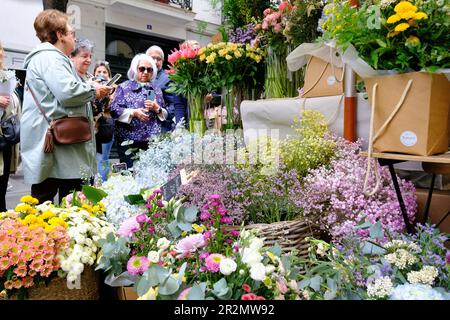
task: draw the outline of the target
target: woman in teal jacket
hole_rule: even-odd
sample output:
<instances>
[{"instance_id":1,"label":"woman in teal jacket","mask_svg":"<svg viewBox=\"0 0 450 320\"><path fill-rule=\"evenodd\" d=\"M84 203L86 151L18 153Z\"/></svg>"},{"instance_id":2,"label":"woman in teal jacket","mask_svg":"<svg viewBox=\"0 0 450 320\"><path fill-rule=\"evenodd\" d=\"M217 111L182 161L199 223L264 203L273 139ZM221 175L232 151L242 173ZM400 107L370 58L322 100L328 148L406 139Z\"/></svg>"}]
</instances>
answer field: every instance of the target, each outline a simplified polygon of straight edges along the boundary
<instances>
[{"instance_id":1,"label":"woman in teal jacket","mask_svg":"<svg viewBox=\"0 0 450 320\"><path fill-rule=\"evenodd\" d=\"M35 21L34 26L37 35L41 42L25 59L25 67L27 71L26 82L36 96L38 101L48 117L52 120L68 116L84 116L90 120L93 133L93 127L92 110L87 106L87 102L106 96L112 89L95 83L84 83L77 78L72 64L68 57L75 47L75 33L68 23L68 16L58 10L45 10L38 15ZM88 178L94 175L96 170L94 133L92 141L69 145L56 145L53 153L44 153L43 148L48 124L36 105L30 92L26 87L23 105L23 111L21 121L21 148L22 160L25 182L31 184L31 194L41 202L52 199L59 192L59 200L74 190L81 190L82 178Z\"/></svg>"}]
</instances>

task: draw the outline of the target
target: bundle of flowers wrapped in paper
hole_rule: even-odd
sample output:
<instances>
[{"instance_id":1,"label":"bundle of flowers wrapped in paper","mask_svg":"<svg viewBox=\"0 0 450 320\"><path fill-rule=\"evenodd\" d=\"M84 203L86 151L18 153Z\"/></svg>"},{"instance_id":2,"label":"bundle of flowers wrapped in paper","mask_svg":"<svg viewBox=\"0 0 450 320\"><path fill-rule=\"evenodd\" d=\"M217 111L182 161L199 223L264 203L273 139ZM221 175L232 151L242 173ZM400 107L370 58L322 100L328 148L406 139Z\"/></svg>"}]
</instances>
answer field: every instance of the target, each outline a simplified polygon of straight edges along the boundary
<instances>
[{"instance_id":1,"label":"bundle of flowers wrapped in paper","mask_svg":"<svg viewBox=\"0 0 450 320\"><path fill-rule=\"evenodd\" d=\"M298 285L305 290L309 290L311 299L330 299L433 300L450 300L449 283L450 253L443 244L449 238L441 234L434 226L424 225L417 225L415 235L390 235L383 232L380 224L363 223L357 227L370 233L367 240L363 240L355 233L349 234L338 243L330 244L320 240L311 240L310 260L306 261L307 271Z\"/></svg>"},{"instance_id":2,"label":"bundle of flowers wrapped in paper","mask_svg":"<svg viewBox=\"0 0 450 320\"><path fill-rule=\"evenodd\" d=\"M114 231L114 227L106 221L104 215L105 209L101 202L94 204L87 199L83 193L66 196L66 207L57 207L49 201L39 205L37 199L30 196L25 196L21 198L22 203L16 206L15 211L8 211L1 214L0 229L2 247L0 272L2 276L1 289L5 289L8 296L18 294L18 298L27 298L27 289L38 283L41 279L48 280L57 275L67 279L68 283L76 281L83 272L86 266L92 266L96 260L100 239L104 238L109 233Z\"/></svg>"}]
</instances>

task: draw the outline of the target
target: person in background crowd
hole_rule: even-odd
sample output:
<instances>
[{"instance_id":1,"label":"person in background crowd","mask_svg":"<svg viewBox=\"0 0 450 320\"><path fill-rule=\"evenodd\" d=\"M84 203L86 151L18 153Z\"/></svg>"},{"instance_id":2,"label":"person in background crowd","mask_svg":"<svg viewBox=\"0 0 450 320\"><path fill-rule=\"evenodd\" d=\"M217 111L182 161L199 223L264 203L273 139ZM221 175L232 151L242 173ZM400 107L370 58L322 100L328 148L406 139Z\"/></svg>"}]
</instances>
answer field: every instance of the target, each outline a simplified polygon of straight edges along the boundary
<instances>
[{"instance_id":1,"label":"person in background crowd","mask_svg":"<svg viewBox=\"0 0 450 320\"><path fill-rule=\"evenodd\" d=\"M148 149L148 143L150 138L161 133L161 123L167 119L168 115L165 105L161 89L153 85L152 82L155 78L157 73L157 68L153 59L149 56L145 54L138 54L133 59L127 75L129 79L117 87L111 107L111 116L116 119L115 134L115 138L117 141L119 158L121 162L125 162L128 168L133 167L133 162L132 155L125 152L130 148L137 148L143 150ZM122 145L124 141L130 140L134 142L130 145Z\"/></svg>"},{"instance_id":2,"label":"person in background crowd","mask_svg":"<svg viewBox=\"0 0 450 320\"><path fill-rule=\"evenodd\" d=\"M99 83L105 83L110 77L104 77L104 81L95 78L95 69L94 72L94 76L88 72L89 67L91 66L94 46L92 42L86 39L77 41L75 49L71 54L71 59L80 78L84 81L89 83L96 80ZM93 115L95 122L95 136L97 167L97 169L103 181L106 181L109 168L105 167L105 163L102 159L102 140L101 142L98 135L99 125L98 119L103 115L104 104L110 101L109 97L106 97L100 100L97 99L92 103L91 107L93 111Z\"/></svg>"},{"instance_id":3,"label":"person in background crowd","mask_svg":"<svg viewBox=\"0 0 450 320\"><path fill-rule=\"evenodd\" d=\"M158 72L153 83L155 86L161 89L163 94L164 100L166 104L166 108L168 112L168 116L166 120L161 124L162 132L169 132L173 130L175 126L175 122L176 116L184 107L180 98L180 97L175 94L166 91L169 87L170 80L167 73L162 68L164 60L164 53L162 49L158 46L154 45L147 49L146 54L153 58L155 61Z\"/></svg>"},{"instance_id":4,"label":"person in background crowd","mask_svg":"<svg viewBox=\"0 0 450 320\"><path fill-rule=\"evenodd\" d=\"M19 144L8 147L4 150L0 150L0 212L3 212L7 210L6 205L6 194L8 187L10 173L15 173L19 160ZM0 121L6 120L14 114L20 115L21 109L21 103L17 93L13 92L10 96L0 96ZM0 42L0 70L6 70L4 63L4 50Z\"/></svg>"},{"instance_id":5,"label":"person in background crowd","mask_svg":"<svg viewBox=\"0 0 450 320\"><path fill-rule=\"evenodd\" d=\"M110 165L109 160L111 149L114 142L114 138L109 142L105 143L101 143L101 148L99 148L99 144L97 142L97 161L98 171L103 181L107 180L110 169ZM95 77L101 77L107 81L111 80L112 74L109 65L108 61L99 61L95 64L93 73ZM105 117L111 117L111 111L110 107L113 100L113 94L108 97L101 100L96 100L94 104L102 112Z\"/></svg>"},{"instance_id":6,"label":"person in background crowd","mask_svg":"<svg viewBox=\"0 0 450 320\"><path fill-rule=\"evenodd\" d=\"M26 58L24 65L27 70L26 82L29 87L25 90L21 123L21 151L25 182L31 184L31 195L38 199L40 203L52 199L59 192L59 201L74 190L81 190L84 175L96 172L95 159L94 133L92 141L67 145L56 145L53 153L44 153L43 147L46 134L49 125L39 110L29 90L34 92L38 102L51 120L69 116L83 116L89 119L93 127L93 120L92 111L87 104L97 98L105 97L111 92L111 88L94 82L89 84L82 81L76 73L68 56L75 50L75 32L68 22L68 16L57 10L50 9L42 11L35 19L34 26L37 36L41 41Z\"/></svg>"}]
</instances>

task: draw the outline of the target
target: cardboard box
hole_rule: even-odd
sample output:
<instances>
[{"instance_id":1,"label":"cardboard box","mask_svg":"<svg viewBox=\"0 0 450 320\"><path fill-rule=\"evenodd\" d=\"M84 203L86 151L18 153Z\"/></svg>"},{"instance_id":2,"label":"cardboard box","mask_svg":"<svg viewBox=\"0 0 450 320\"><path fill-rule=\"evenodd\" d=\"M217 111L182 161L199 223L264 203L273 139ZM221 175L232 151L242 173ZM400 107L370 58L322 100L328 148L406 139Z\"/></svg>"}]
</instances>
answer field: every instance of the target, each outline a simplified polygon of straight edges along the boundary
<instances>
[{"instance_id":1,"label":"cardboard box","mask_svg":"<svg viewBox=\"0 0 450 320\"><path fill-rule=\"evenodd\" d=\"M432 197L429 212L429 218L433 224L439 223L444 216L450 211L450 191L445 191L435 190ZM416 216L416 221L421 222L423 221L424 211L428 195L428 189L417 188L416 192L417 198L418 208L418 212ZM443 233L450 233L450 214L439 226L440 231Z\"/></svg>"},{"instance_id":2,"label":"cardboard box","mask_svg":"<svg viewBox=\"0 0 450 320\"><path fill-rule=\"evenodd\" d=\"M133 287L119 287L118 290L118 299L121 300L136 300L138 299L138 295L137 294L134 290Z\"/></svg>"}]
</instances>

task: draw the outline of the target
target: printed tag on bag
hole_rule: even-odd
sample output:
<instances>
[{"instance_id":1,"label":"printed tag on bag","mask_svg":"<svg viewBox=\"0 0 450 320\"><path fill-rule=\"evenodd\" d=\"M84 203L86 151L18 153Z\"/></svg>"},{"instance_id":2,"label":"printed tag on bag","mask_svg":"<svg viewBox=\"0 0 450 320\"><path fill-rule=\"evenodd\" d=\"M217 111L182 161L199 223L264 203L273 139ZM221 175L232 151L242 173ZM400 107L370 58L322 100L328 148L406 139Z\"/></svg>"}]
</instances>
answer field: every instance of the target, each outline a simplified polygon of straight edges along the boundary
<instances>
[{"instance_id":1,"label":"printed tag on bag","mask_svg":"<svg viewBox=\"0 0 450 320\"><path fill-rule=\"evenodd\" d=\"M329 76L327 79L327 84L330 86L334 85L336 82L336 77L334 76Z\"/></svg>"},{"instance_id":2,"label":"printed tag on bag","mask_svg":"<svg viewBox=\"0 0 450 320\"><path fill-rule=\"evenodd\" d=\"M407 147L411 147L417 144L417 136L414 132L410 131L405 131L401 134L400 139L401 143L405 146Z\"/></svg>"}]
</instances>

